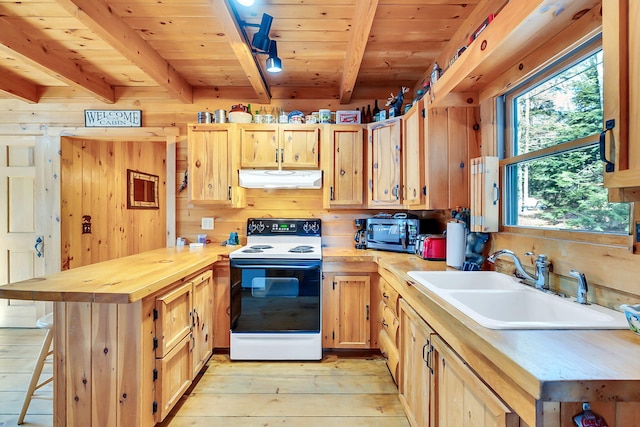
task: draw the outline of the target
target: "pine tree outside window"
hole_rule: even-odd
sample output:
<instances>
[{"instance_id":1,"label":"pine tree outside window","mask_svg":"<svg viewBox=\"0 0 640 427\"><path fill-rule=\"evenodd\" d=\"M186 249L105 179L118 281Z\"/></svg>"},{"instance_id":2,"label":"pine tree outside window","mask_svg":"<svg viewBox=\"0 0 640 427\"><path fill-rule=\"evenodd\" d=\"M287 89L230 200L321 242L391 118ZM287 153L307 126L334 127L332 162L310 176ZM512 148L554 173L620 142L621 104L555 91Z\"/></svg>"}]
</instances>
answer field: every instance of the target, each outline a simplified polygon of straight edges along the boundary
<instances>
[{"instance_id":1,"label":"pine tree outside window","mask_svg":"<svg viewBox=\"0 0 640 427\"><path fill-rule=\"evenodd\" d=\"M499 99L499 111L503 112L504 132L502 136L504 184L504 225L515 226L628 235L630 216L629 203L608 203L608 191L603 185L603 164L599 157L598 138L603 125L602 76L603 72L601 42L597 40L570 55L529 81L525 82Z\"/></svg>"}]
</instances>

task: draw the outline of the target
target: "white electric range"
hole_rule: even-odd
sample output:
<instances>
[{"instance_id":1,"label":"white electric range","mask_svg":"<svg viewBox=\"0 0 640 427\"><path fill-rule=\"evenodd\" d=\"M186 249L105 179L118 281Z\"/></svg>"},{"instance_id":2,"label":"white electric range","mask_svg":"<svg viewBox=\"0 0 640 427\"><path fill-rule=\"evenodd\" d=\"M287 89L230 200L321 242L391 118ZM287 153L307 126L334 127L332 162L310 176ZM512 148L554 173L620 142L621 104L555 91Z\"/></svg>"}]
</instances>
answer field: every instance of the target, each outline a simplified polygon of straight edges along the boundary
<instances>
[{"instance_id":1,"label":"white electric range","mask_svg":"<svg viewBox=\"0 0 640 427\"><path fill-rule=\"evenodd\" d=\"M320 360L322 356L321 315L322 309L321 301L322 277L321 221L317 219L293 219L251 218L247 224L247 245L230 253L231 281L231 330L230 357L234 360Z\"/></svg>"}]
</instances>

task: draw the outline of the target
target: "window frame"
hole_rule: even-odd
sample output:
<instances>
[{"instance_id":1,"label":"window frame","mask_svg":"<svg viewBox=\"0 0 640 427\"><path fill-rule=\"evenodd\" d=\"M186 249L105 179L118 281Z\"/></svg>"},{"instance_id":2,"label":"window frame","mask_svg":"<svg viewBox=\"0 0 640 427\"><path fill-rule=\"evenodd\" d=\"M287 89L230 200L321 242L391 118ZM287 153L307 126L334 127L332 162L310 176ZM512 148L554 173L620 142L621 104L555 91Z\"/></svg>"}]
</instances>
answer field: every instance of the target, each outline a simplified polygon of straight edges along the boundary
<instances>
[{"instance_id":1,"label":"window frame","mask_svg":"<svg viewBox=\"0 0 640 427\"><path fill-rule=\"evenodd\" d=\"M517 113L517 109L513 107L515 98L533 87L542 83L590 56L602 50L602 35L600 33L565 54L552 61L535 74L519 82L509 90L497 96L495 100L497 130L496 139L502 190L502 203L500 223L500 231L537 236L588 242L592 242L594 238L601 243L616 245L628 245L629 234L615 234L590 231L508 224L508 220L517 216L519 206L517 202L508 204L509 193L515 184L517 188L516 175L510 176L507 171L509 166L525 161L533 160L594 145L599 141L600 132L577 139L561 143L533 152L513 155L516 148L514 125ZM629 228L633 223L633 206L629 211Z\"/></svg>"}]
</instances>

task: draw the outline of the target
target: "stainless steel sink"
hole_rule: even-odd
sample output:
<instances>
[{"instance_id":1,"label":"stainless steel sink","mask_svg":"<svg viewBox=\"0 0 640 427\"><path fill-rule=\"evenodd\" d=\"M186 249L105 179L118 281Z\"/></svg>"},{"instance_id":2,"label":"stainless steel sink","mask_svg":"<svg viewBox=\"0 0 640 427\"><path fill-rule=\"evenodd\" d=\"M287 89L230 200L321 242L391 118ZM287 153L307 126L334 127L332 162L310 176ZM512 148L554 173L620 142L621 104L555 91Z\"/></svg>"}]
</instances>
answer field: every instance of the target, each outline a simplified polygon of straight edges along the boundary
<instances>
[{"instance_id":1,"label":"stainless steel sink","mask_svg":"<svg viewBox=\"0 0 640 427\"><path fill-rule=\"evenodd\" d=\"M623 313L596 305L584 305L576 303L574 298L567 298L550 293L546 293L521 283L515 278L496 272L472 272L450 271L441 272L421 271L412 271L407 274L415 280L417 285L434 293L484 327L495 329L627 329L627 322Z\"/></svg>"}]
</instances>

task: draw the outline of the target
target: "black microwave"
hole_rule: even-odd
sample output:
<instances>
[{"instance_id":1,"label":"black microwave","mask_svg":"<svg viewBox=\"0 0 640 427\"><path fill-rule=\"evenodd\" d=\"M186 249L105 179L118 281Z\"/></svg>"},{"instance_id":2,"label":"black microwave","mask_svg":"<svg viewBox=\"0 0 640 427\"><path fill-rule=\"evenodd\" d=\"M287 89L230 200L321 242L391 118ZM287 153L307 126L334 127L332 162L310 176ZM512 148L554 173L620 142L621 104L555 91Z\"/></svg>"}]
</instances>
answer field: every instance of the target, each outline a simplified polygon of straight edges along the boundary
<instances>
[{"instance_id":1,"label":"black microwave","mask_svg":"<svg viewBox=\"0 0 640 427\"><path fill-rule=\"evenodd\" d=\"M423 232L425 227L425 222L423 219L411 218L366 218L366 248L400 252L414 253L417 236Z\"/></svg>"}]
</instances>

